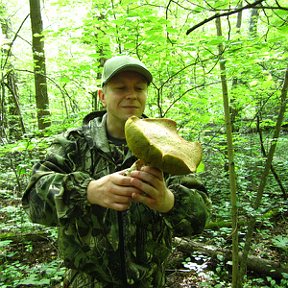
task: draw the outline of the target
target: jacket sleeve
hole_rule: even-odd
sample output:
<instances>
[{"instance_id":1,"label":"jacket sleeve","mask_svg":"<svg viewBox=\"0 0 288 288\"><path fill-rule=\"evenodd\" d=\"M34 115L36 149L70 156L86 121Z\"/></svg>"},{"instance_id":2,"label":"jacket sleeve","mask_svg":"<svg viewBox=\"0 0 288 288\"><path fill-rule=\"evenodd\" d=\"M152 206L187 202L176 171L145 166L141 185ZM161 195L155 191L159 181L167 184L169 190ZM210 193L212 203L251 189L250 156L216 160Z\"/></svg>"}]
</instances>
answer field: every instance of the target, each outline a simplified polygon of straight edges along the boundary
<instances>
[{"instance_id":1,"label":"jacket sleeve","mask_svg":"<svg viewBox=\"0 0 288 288\"><path fill-rule=\"evenodd\" d=\"M174 236L180 236L178 237L189 236L194 235L200 233L204 230L206 223L209 219L211 211L211 202L206 189L204 185L192 174L188 175L182 176L172 176L167 179L167 185L170 190L174 193L175 199L175 203L173 209L164 215L165 218L173 228Z\"/></svg>"},{"instance_id":2,"label":"jacket sleeve","mask_svg":"<svg viewBox=\"0 0 288 288\"><path fill-rule=\"evenodd\" d=\"M74 217L85 214L90 206L86 196L86 191L88 183L92 180L88 172L80 172L76 170L86 161L79 156L82 155L81 150L85 149L85 142L81 143L81 138L77 137L78 133L74 131L69 133L67 137L61 136L55 139L48 151L44 160L36 164L33 168L31 179L24 193L22 200L23 207L27 212L32 222L50 226L56 226L62 218Z\"/></svg>"}]
</instances>

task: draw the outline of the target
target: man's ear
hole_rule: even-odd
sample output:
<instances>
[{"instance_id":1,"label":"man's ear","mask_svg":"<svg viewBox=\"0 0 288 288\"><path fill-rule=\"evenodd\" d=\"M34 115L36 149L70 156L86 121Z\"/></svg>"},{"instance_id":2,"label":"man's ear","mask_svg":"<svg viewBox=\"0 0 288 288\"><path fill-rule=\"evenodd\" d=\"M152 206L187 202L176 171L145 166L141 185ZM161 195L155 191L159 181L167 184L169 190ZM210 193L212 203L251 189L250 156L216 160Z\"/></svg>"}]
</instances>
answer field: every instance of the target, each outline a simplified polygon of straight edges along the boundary
<instances>
[{"instance_id":1,"label":"man's ear","mask_svg":"<svg viewBox=\"0 0 288 288\"><path fill-rule=\"evenodd\" d=\"M104 107L106 107L106 99L103 89L99 89L98 92L98 97Z\"/></svg>"}]
</instances>

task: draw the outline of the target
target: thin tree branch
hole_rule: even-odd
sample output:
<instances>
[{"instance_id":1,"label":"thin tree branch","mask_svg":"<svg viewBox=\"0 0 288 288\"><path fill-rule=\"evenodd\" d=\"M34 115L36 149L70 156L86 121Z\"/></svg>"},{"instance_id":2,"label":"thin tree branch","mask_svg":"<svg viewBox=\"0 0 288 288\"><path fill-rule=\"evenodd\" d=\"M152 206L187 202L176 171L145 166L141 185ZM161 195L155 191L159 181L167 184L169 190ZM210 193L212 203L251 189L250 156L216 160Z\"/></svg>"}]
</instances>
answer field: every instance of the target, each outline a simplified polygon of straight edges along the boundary
<instances>
[{"instance_id":1,"label":"thin tree branch","mask_svg":"<svg viewBox=\"0 0 288 288\"><path fill-rule=\"evenodd\" d=\"M258 114L257 116L257 131L259 135L260 144L262 155L266 158L267 158L267 154L266 150L264 146L263 135L260 125L260 118ZM285 200L287 200L287 194L285 189L280 178L277 173L272 163L271 165L271 171L275 179L279 186Z\"/></svg>"},{"instance_id":2,"label":"thin tree branch","mask_svg":"<svg viewBox=\"0 0 288 288\"><path fill-rule=\"evenodd\" d=\"M188 93L199 88L201 88L205 86L206 87L212 85L219 84L219 81L215 81L217 82L208 83L210 84L203 83L188 89L184 92L178 97L172 101L170 105L168 107L163 114L163 116L164 118L166 114L172 109L176 102L177 103L179 101Z\"/></svg>"},{"instance_id":3,"label":"thin tree branch","mask_svg":"<svg viewBox=\"0 0 288 288\"><path fill-rule=\"evenodd\" d=\"M190 34L193 31L207 23L215 19L225 16L234 15L232 14L238 13L246 9L253 8L265 0L258 0L253 3L247 5L239 8L232 11L230 11L223 13L217 13L210 17L206 19L195 25L189 29L187 30L186 35Z\"/></svg>"},{"instance_id":4,"label":"thin tree branch","mask_svg":"<svg viewBox=\"0 0 288 288\"><path fill-rule=\"evenodd\" d=\"M40 74L47 79L53 83L59 90L63 98L64 104L66 103L65 96L67 96L70 101L70 105L72 110L74 109L71 103L73 103L73 104L77 109L79 112L79 109L77 105L73 100L66 90L65 91L65 87L62 88L59 84L55 83L57 82L50 77L46 75L48 74L38 73ZM36 74L34 73L36 72L25 69L15 69L15 71L31 73L29 74ZM65 104L65 108L67 116L68 118L68 112Z\"/></svg>"},{"instance_id":5,"label":"thin tree branch","mask_svg":"<svg viewBox=\"0 0 288 288\"><path fill-rule=\"evenodd\" d=\"M1 66L2 70L3 70L7 64L13 44L15 41L18 35L18 34L22 28L25 22L28 18L30 15L29 13L24 19L20 25L13 38L9 46L9 48L6 54L7 56L2 67Z\"/></svg>"}]
</instances>

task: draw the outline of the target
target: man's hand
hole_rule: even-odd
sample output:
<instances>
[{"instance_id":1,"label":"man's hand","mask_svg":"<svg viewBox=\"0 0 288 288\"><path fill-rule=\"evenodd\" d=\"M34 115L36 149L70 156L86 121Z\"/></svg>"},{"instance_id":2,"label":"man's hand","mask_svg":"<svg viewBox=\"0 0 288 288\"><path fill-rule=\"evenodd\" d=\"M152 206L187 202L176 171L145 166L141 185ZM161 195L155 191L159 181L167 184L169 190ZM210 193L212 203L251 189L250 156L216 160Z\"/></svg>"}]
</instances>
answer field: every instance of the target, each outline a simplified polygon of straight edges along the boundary
<instances>
[{"instance_id":1,"label":"man's hand","mask_svg":"<svg viewBox=\"0 0 288 288\"><path fill-rule=\"evenodd\" d=\"M122 175L123 171L121 172L117 172L103 177L97 180L93 180L88 184L87 191L87 197L88 201L92 204L96 204L106 208L110 208L119 211L124 211L130 208L132 199L132 195L136 193L141 193L136 186L131 185L131 177Z\"/></svg>"},{"instance_id":2,"label":"man's hand","mask_svg":"<svg viewBox=\"0 0 288 288\"><path fill-rule=\"evenodd\" d=\"M169 212L174 206L174 194L166 187L162 171L156 168L148 166L143 166L139 171L137 170L131 172L130 177L131 185L135 187L139 191L132 192L132 199L135 201L140 202L146 205L150 208L163 213Z\"/></svg>"}]
</instances>

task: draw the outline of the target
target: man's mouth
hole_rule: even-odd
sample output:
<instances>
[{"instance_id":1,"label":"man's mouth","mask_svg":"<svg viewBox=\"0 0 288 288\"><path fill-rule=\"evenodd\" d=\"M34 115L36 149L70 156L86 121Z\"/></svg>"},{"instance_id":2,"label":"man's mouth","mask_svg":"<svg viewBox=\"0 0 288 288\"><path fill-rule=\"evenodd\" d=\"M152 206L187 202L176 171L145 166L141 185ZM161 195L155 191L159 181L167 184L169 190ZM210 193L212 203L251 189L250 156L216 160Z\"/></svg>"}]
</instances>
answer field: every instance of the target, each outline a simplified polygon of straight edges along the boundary
<instances>
[{"instance_id":1,"label":"man's mouth","mask_svg":"<svg viewBox=\"0 0 288 288\"><path fill-rule=\"evenodd\" d=\"M136 106L124 105L126 106L122 106L123 108L130 109L137 109L140 107Z\"/></svg>"}]
</instances>

